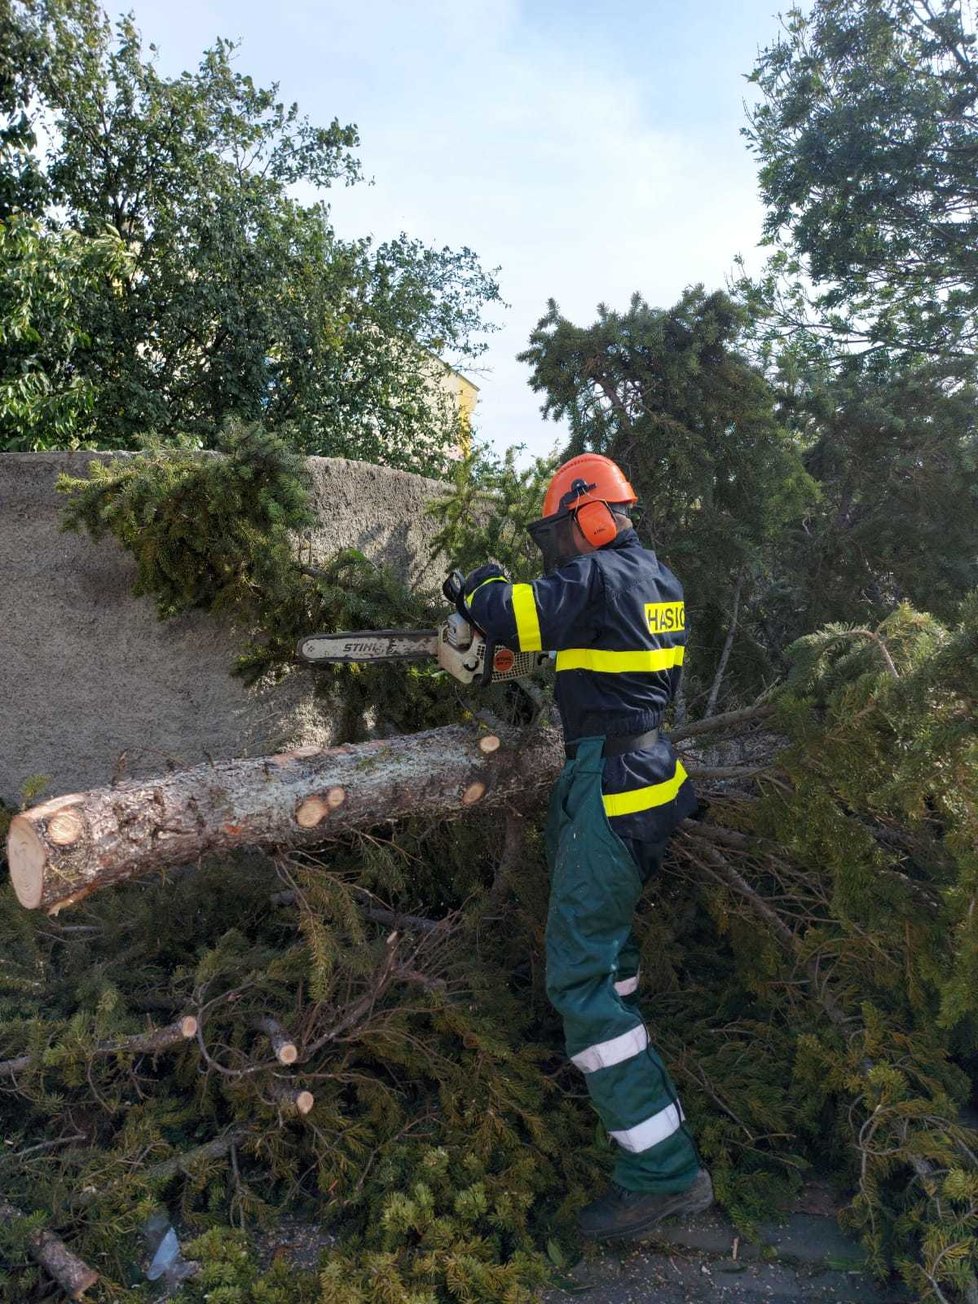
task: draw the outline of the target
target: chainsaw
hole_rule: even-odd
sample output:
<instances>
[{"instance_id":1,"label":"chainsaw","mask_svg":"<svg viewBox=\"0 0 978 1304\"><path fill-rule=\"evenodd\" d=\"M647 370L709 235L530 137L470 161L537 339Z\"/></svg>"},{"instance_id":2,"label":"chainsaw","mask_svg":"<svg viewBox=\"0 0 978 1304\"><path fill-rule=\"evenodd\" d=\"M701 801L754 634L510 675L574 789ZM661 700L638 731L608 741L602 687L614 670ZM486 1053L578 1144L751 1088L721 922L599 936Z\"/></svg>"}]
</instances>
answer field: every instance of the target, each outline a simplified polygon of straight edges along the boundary
<instances>
[{"instance_id":1,"label":"chainsaw","mask_svg":"<svg viewBox=\"0 0 978 1304\"><path fill-rule=\"evenodd\" d=\"M310 635L297 642L297 657L310 665L423 660L435 657L439 666L464 684L476 683L481 686L524 678L550 662L549 654L542 652L517 652L493 641L473 624L464 602L462 573L457 570L448 575L442 591L455 610L438 629L361 631Z\"/></svg>"}]
</instances>

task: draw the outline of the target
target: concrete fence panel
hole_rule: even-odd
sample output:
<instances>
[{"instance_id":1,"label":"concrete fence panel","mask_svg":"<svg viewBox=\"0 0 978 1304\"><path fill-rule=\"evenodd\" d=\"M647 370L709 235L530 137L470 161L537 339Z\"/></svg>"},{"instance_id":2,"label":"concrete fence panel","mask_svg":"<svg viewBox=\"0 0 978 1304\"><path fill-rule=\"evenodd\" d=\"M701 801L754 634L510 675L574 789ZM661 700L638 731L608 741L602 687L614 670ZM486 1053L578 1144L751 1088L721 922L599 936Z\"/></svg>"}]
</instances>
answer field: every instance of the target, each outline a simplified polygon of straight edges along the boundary
<instances>
[{"instance_id":1,"label":"concrete fence panel","mask_svg":"<svg viewBox=\"0 0 978 1304\"><path fill-rule=\"evenodd\" d=\"M248 689L230 673L240 642L222 621L198 612L161 623L150 598L132 598L133 562L112 539L96 544L86 535L66 534L60 528L64 497L54 490L60 472L82 475L92 459L107 460L108 454L76 453L0 454L0 800L17 805L26 781L43 775L48 796L212 759L257 755L303 744L327 745L334 736L327 708L313 699L312 672L298 671L276 686ZM445 488L435 481L352 460L313 458L309 460L318 523L303 543L313 561L323 561L343 547L356 547L418 586L435 588L444 570L428 556L436 525L425 509Z\"/></svg>"}]
</instances>

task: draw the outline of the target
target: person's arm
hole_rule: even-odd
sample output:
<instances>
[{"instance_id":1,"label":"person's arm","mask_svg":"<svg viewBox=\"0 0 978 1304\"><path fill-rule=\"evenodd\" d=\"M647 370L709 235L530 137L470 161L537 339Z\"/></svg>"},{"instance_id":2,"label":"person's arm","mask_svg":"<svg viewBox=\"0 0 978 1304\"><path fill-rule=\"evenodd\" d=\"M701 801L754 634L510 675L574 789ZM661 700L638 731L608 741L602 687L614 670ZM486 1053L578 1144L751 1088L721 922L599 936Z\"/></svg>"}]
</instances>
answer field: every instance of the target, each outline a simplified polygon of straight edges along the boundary
<instances>
[{"instance_id":1,"label":"person's arm","mask_svg":"<svg viewBox=\"0 0 978 1304\"><path fill-rule=\"evenodd\" d=\"M594 598L594 585L600 583L599 571L590 556L576 557L552 573L530 583L511 584L500 567L484 566L467 577L464 591L475 624L495 641L518 651L550 651L566 643L569 631L580 624Z\"/></svg>"}]
</instances>

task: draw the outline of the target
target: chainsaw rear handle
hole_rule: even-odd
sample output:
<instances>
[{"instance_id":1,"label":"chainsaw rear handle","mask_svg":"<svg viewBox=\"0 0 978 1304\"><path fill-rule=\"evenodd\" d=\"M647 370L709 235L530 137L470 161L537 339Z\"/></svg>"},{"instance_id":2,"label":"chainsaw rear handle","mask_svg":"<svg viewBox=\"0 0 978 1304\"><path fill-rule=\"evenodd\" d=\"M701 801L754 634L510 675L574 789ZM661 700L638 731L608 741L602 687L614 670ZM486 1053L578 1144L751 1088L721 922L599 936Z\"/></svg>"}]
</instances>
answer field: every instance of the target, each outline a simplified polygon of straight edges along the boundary
<instances>
[{"instance_id":1,"label":"chainsaw rear handle","mask_svg":"<svg viewBox=\"0 0 978 1304\"><path fill-rule=\"evenodd\" d=\"M464 576L460 569L454 569L448 575L443 584L443 594L459 613L474 629L478 629L464 596ZM480 687L486 687L491 683L496 645L488 634L480 630L485 646L482 671L478 681Z\"/></svg>"}]
</instances>

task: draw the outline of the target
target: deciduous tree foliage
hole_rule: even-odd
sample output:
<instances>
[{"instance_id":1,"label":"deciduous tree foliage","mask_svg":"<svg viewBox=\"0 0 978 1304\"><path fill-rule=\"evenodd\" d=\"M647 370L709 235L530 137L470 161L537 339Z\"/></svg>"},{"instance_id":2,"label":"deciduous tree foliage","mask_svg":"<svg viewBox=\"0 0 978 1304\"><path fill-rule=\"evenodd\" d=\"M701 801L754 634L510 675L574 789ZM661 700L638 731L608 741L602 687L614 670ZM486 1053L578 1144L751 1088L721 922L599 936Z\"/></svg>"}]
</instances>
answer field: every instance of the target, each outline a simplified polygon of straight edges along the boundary
<instances>
[{"instance_id":1,"label":"deciduous tree foliage","mask_svg":"<svg viewBox=\"0 0 978 1304\"><path fill-rule=\"evenodd\" d=\"M978 332L978 181L973 163L978 140L978 62L975 57L975 34L963 0L817 0L808 12L790 11L780 40L762 52L752 77L764 95L745 132L760 160L761 194L768 207L765 229L770 240L784 243L817 287L819 307L828 314L817 327L822 334L879 348L936 356L970 370Z\"/></svg>"},{"instance_id":2,"label":"deciduous tree foliage","mask_svg":"<svg viewBox=\"0 0 978 1304\"><path fill-rule=\"evenodd\" d=\"M457 416L431 383L432 351L457 359L476 354L482 307L498 293L470 250L436 250L404 236L382 245L337 238L324 202L300 203L292 195L297 184L317 192L359 179L356 129L336 122L319 128L278 100L278 88L262 89L233 67L234 45L224 40L205 52L197 71L163 78L129 17L112 26L91 0L14 0L9 26L36 57L7 95L8 121L24 135L22 101L32 91L54 132L43 179L60 222L86 236L100 236L109 225L123 239L133 263L121 284L107 284L100 302L79 304L88 344L71 359L92 394L92 430L76 438L101 447L132 447L146 432L187 435L207 447L230 415L289 430L291 441L304 451L383 459L389 464L437 471L457 434ZM58 432L36 431L30 446L57 445Z\"/></svg>"},{"instance_id":3,"label":"deciduous tree foliage","mask_svg":"<svg viewBox=\"0 0 978 1304\"><path fill-rule=\"evenodd\" d=\"M43 177L35 151L36 140L31 111L31 97L37 74L42 46L36 35L17 20L11 4L6 0L0 7L0 220L5 220L14 210L38 216L43 201L44 189Z\"/></svg>"},{"instance_id":4,"label":"deciduous tree foliage","mask_svg":"<svg viewBox=\"0 0 978 1304\"><path fill-rule=\"evenodd\" d=\"M111 228L89 238L71 230L46 233L39 220L17 213L0 222L0 448L15 452L48 446L76 447L95 436L97 385L80 364L92 346L91 327L109 301L122 295L124 278L131 272L132 260L123 242Z\"/></svg>"}]
</instances>

